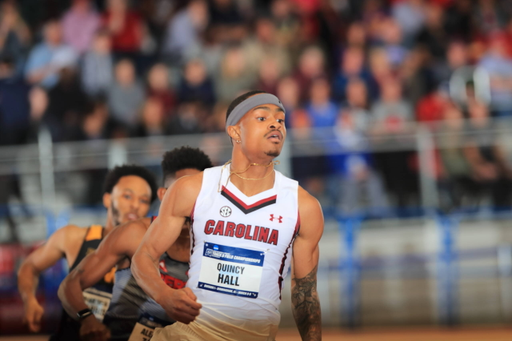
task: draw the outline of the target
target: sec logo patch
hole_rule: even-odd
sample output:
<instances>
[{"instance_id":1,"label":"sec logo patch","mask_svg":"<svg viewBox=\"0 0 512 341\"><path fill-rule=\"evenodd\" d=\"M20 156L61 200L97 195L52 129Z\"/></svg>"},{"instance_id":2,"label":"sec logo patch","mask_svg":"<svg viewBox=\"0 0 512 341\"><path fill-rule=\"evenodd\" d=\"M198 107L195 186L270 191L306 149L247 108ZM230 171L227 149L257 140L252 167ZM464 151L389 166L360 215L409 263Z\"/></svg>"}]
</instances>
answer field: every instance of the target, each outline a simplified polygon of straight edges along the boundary
<instances>
[{"instance_id":1,"label":"sec logo patch","mask_svg":"<svg viewBox=\"0 0 512 341\"><path fill-rule=\"evenodd\" d=\"M223 217L229 217L231 215L232 211L232 209L231 208L227 206L223 206L220 210L220 215Z\"/></svg>"}]
</instances>

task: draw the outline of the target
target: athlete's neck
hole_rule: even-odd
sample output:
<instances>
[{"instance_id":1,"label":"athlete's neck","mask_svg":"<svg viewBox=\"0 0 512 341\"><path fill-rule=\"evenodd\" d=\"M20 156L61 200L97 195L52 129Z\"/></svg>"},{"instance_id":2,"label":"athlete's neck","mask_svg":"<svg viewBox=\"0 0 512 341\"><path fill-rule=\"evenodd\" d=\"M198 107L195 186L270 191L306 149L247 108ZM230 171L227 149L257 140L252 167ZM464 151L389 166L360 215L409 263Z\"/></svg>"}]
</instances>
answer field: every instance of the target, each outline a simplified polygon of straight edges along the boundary
<instances>
[{"instance_id":1,"label":"athlete's neck","mask_svg":"<svg viewBox=\"0 0 512 341\"><path fill-rule=\"evenodd\" d=\"M233 158L230 167L230 181L243 193L247 196L252 196L267 190L274 186L275 174L273 162L273 158L269 156L252 160L243 155L238 155L237 153L233 153Z\"/></svg>"},{"instance_id":2,"label":"athlete's neck","mask_svg":"<svg viewBox=\"0 0 512 341\"><path fill-rule=\"evenodd\" d=\"M104 232L104 236L105 236L110 232L111 232L114 227L117 226L115 223L111 213L110 210L107 213L107 218Z\"/></svg>"}]
</instances>

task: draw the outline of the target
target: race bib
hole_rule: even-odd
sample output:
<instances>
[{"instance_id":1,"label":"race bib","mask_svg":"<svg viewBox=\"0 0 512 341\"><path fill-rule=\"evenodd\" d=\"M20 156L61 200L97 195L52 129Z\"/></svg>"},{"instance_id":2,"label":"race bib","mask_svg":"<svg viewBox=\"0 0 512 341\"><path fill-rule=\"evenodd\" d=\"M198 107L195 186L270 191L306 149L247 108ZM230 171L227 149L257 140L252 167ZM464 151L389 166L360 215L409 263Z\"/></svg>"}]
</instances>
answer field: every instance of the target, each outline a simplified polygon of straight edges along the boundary
<instances>
[{"instance_id":1,"label":"race bib","mask_svg":"<svg viewBox=\"0 0 512 341\"><path fill-rule=\"evenodd\" d=\"M132 332L128 341L149 341L152 337L155 329L144 325L139 322L137 322Z\"/></svg>"},{"instance_id":2,"label":"race bib","mask_svg":"<svg viewBox=\"0 0 512 341\"><path fill-rule=\"evenodd\" d=\"M83 295L85 302L99 321L103 321L104 316L109 306L112 295L113 294L105 292L92 288L88 288L83 291Z\"/></svg>"},{"instance_id":3,"label":"race bib","mask_svg":"<svg viewBox=\"0 0 512 341\"><path fill-rule=\"evenodd\" d=\"M261 282L265 252L226 246L207 242L204 245L204 249L201 268L198 285L199 288L224 294L245 297L254 299L258 297Z\"/></svg>"},{"instance_id":4,"label":"race bib","mask_svg":"<svg viewBox=\"0 0 512 341\"><path fill-rule=\"evenodd\" d=\"M135 325L133 330L128 341L148 341L152 338L155 328L163 327L169 323L164 322L152 317L147 314L144 314Z\"/></svg>"}]
</instances>

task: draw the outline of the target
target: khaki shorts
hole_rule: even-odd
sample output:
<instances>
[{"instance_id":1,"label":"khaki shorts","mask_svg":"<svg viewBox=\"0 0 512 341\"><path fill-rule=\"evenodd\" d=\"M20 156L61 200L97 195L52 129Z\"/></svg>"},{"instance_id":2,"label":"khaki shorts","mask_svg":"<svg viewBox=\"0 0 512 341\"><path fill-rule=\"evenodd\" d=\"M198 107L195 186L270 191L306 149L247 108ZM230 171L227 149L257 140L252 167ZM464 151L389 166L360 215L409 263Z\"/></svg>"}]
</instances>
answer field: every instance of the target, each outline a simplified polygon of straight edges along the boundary
<instances>
[{"instance_id":1,"label":"khaki shorts","mask_svg":"<svg viewBox=\"0 0 512 341\"><path fill-rule=\"evenodd\" d=\"M201 326L194 322L187 325L179 322L177 322L171 325L161 328L156 328L151 341L224 341L227 339L216 334L213 331L204 329ZM243 341L236 338L229 337L230 339L238 341ZM265 338L267 340L274 340L274 337ZM261 336L258 340L262 340Z\"/></svg>"},{"instance_id":2,"label":"khaki shorts","mask_svg":"<svg viewBox=\"0 0 512 341\"><path fill-rule=\"evenodd\" d=\"M151 341L168 341L170 340L175 341L208 341L221 340L216 338L202 330L196 324L192 323L188 325L178 322L171 325L161 328L156 328Z\"/></svg>"}]
</instances>

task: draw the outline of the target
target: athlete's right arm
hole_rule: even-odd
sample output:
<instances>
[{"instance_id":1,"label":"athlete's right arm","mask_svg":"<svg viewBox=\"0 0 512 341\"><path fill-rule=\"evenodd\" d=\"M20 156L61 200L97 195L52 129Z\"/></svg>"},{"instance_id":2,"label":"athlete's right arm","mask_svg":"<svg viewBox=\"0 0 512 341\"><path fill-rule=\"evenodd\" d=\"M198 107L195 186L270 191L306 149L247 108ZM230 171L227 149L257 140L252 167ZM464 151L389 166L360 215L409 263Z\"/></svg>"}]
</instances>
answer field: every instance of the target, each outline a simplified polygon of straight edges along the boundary
<instances>
[{"instance_id":1,"label":"athlete's right arm","mask_svg":"<svg viewBox=\"0 0 512 341\"><path fill-rule=\"evenodd\" d=\"M84 289L91 287L105 276L122 260L127 257L129 258L133 255L149 224L149 219L145 218L140 220L126 223L115 228L105 237L96 250L88 255L68 274L59 287L58 294L64 308L70 316L75 317L79 311L89 308L86 304L82 293ZM81 321L82 325L79 334L89 340L108 340L110 336L109 330L92 315Z\"/></svg>"},{"instance_id":2,"label":"athlete's right arm","mask_svg":"<svg viewBox=\"0 0 512 341\"><path fill-rule=\"evenodd\" d=\"M78 227L70 225L58 230L49 238L47 242L38 248L27 257L19 268L18 275L18 289L24 304L24 318L32 332L38 332L40 329L40 323L44 310L38 303L35 295L38 284L39 275L45 270L54 265L57 261L65 256L65 247L67 235L70 231Z\"/></svg>"},{"instance_id":3,"label":"athlete's right arm","mask_svg":"<svg viewBox=\"0 0 512 341\"><path fill-rule=\"evenodd\" d=\"M193 321L198 314L201 305L196 302L196 297L189 288L179 289L173 289L169 287L161 280L158 268L158 261L161 255L171 247L179 235L186 217L190 215L196 199L200 191L202 179L202 172L201 174L181 178L175 182L171 188L167 190L161 205L158 217L153 222L145 235L143 240L132 259L132 273L137 282L146 293L164 308L168 315L175 320L187 324Z\"/></svg>"},{"instance_id":4,"label":"athlete's right arm","mask_svg":"<svg viewBox=\"0 0 512 341\"><path fill-rule=\"evenodd\" d=\"M59 287L58 295L62 303L65 310L72 316L76 316L77 312L87 308L82 293L83 290L92 286L98 282L112 270L119 262L125 258L130 258L137 248L144 234L149 223L149 218L144 218L139 220L128 222L113 229L102 241L96 250L88 255L68 274Z\"/></svg>"}]
</instances>

